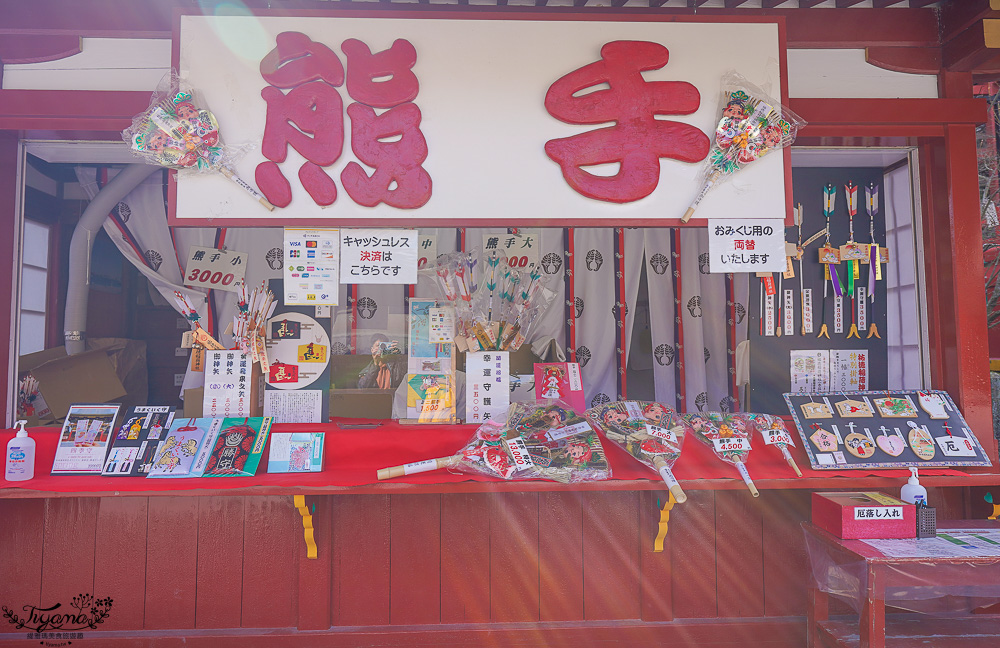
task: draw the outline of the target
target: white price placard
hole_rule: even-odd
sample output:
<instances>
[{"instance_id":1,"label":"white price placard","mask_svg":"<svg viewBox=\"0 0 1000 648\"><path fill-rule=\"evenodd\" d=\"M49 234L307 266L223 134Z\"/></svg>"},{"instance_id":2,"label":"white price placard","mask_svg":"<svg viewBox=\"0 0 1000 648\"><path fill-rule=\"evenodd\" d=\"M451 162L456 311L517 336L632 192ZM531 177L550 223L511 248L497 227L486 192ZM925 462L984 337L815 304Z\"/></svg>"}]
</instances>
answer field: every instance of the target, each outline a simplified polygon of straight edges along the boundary
<instances>
[{"instance_id":1,"label":"white price placard","mask_svg":"<svg viewBox=\"0 0 1000 648\"><path fill-rule=\"evenodd\" d=\"M209 247L192 246L186 266L184 284L193 287L197 286L232 292L239 292L239 285L244 281L248 257L247 253L216 249Z\"/></svg>"},{"instance_id":2,"label":"white price placard","mask_svg":"<svg viewBox=\"0 0 1000 648\"><path fill-rule=\"evenodd\" d=\"M791 435L786 430L765 430L763 436L766 445L784 444L785 445L794 445Z\"/></svg>"},{"instance_id":3,"label":"white price placard","mask_svg":"<svg viewBox=\"0 0 1000 648\"><path fill-rule=\"evenodd\" d=\"M675 434L669 429L653 425L647 423L645 426L646 432L651 435L662 439L671 443L676 443L677 441Z\"/></svg>"},{"instance_id":4,"label":"white price placard","mask_svg":"<svg viewBox=\"0 0 1000 648\"><path fill-rule=\"evenodd\" d=\"M540 229L521 229L515 234L482 234L482 248L486 254L494 250L500 251L506 258L510 267L518 269L530 269L539 266Z\"/></svg>"},{"instance_id":5,"label":"white price placard","mask_svg":"<svg viewBox=\"0 0 1000 648\"><path fill-rule=\"evenodd\" d=\"M752 448L749 440L743 437L731 437L720 439L712 439L713 444L717 452L747 452Z\"/></svg>"},{"instance_id":6,"label":"white price placard","mask_svg":"<svg viewBox=\"0 0 1000 648\"><path fill-rule=\"evenodd\" d=\"M531 458L526 445L522 437L518 437L511 439L504 439L515 466L516 471L524 470L535 466Z\"/></svg>"}]
</instances>

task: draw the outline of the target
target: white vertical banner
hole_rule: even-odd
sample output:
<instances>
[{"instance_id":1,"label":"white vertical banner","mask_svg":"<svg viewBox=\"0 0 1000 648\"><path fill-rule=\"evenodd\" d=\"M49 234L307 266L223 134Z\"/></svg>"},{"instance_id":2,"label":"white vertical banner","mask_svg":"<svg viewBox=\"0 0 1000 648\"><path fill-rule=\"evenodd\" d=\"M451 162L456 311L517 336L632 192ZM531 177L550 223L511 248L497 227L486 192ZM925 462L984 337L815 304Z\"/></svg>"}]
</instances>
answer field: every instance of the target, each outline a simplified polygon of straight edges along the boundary
<instances>
[{"instance_id":1,"label":"white vertical banner","mask_svg":"<svg viewBox=\"0 0 1000 648\"><path fill-rule=\"evenodd\" d=\"M510 395L509 352L488 351L484 352L469 352L466 357L466 423L480 423L491 420L503 422L506 418Z\"/></svg>"},{"instance_id":2,"label":"white vertical banner","mask_svg":"<svg viewBox=\"0 0 1000 648\"><path fill-rule=\"evenodd\" d=\"M679 295L675 294L674 281L675 259L672 254L671 239L672 230L665 228L648 228L643 230L645 263L648 291L651 344L653 352L653 371L655 398L659 401L681 409L677 379L679 356L676 334L679 321Z\"/></svg>"},{"instance_id":3,"label":"white vertical banner","mask_svg":"<svg viewBox=\"0 0 1000 648\"><path fill-rule=\"evenodd\" d=\"M867 301L868 295L866 287L862 286L856 286L857 300L856 299L857 316L857 328L862 331L867 330L867 309L868 305Z\"/></svg>"},{"instance_id":4,"label":"white vertical banner","mask_svg":"<svg viewBox=\"0 0 1000 648\"><path fill-rule=\"evenodd\" d=\"M540 232L539 265L541 272L541 279L546 290L553 291L552 301L543 311L534 325L530 337L533 342L540 342L543 346L548 339L555 340L555 348L564 353L562 358L548 358L549 361L565 361L567 357L564 352L566 348L566 333L565 300L566 284L564 280L565 264L565 247L563 230L559 228L543 228L535 231Z\"/></svg>"},{"instance_id":5,"label":"white vertical banner","mask_svg":"<svg viewBox=\"0 0 1000 648\"><path fill-rule=\"evenodd\" d=\"M783 292L783 302L782 306L783 312L782 316L783 334L787 336L791 336L795 335L795 329L794 324L795 320L794 295L795 291L791 289L785 289Z\"/></svg>"},{"instance_id":6,"label":"white vertical banner","mask_svg":"<svg viewBox=\"0 0 1000 648\"><path fill-rule=\"evenodd\" d=\"M616 326L614 307L616 260L614 254L614 234L611 228L576 228L574 234L574 282L576 318L576 360L580 365L588 407L617 399L617 377L618 359L614 343Z\"/></svg>"},{"instance_id":7,"label":"white vertical banner","mask_svg":"<svg viewBox=\"0 0 1000 648\"><path fill-rule=\"evenodd\" d=\"M801 291L801 296L802 330L804 334L810 334L814 332L813 315L812 289L808 288Z\"/></svg>"}]
</instances>

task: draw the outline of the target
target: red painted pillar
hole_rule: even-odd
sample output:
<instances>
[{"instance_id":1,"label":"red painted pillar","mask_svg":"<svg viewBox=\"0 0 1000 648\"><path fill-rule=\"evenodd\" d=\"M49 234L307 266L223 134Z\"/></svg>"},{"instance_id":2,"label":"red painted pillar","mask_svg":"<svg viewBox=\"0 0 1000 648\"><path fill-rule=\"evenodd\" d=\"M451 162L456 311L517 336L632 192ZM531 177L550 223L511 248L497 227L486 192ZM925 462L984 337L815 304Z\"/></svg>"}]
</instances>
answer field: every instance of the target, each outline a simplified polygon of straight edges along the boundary
<instances>
[{"instance_id":1,"label":"red painted pillar","mask_svg":"<svg viewBox=\"0 0 1000 648\"><path fill-rule=\"evenodd\" d=\"M945 145L949 216L948 220L952 262L951 284L941 288L953 290L955 310L951 324L954 328L954 348L945 354L944 379L947 390L956 396L968 422L991 455L996 456L996 442L992 434L992 412L988 365L989 356L981 224L975 127L971 125L950 125L946 127Z\"/></svg>"}]
</instances>

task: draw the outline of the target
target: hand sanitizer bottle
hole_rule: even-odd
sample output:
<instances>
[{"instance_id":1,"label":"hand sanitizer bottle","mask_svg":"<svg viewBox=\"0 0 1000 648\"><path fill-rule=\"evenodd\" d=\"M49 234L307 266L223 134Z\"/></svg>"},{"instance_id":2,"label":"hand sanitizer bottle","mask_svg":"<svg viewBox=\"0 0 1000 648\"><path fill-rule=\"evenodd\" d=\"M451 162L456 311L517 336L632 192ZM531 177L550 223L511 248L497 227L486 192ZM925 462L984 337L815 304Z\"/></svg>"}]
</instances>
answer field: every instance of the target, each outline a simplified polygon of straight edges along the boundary
<instances>
[{"instance_id":1,"label":"hand sanitizer bottle","mask_svg":"<svg viewBox=\"0 0 1000 648\"><path fill-rule=\"evenodd\" d=\"M35 459L35 441L29 437L25 428L26 421L21 420L16 422L19 427L16 436L9 441L6 448L5 479L9 481L18 481L29 480L33 478Z\"/></svg>"},{"instance_id":2,"label":"hand sanitizer bottle","mask_svg":"<svg viewBox=\"0 0 1000 648\"><path fill-rule=\"evenodd\" d=\"M906 485L901 488L901 500L913 504L917 504L922 501L926 504L927 498L927 490L919 483L917 467L910 467L911 476L908 480Z\"/></svg>"}]
</instances>

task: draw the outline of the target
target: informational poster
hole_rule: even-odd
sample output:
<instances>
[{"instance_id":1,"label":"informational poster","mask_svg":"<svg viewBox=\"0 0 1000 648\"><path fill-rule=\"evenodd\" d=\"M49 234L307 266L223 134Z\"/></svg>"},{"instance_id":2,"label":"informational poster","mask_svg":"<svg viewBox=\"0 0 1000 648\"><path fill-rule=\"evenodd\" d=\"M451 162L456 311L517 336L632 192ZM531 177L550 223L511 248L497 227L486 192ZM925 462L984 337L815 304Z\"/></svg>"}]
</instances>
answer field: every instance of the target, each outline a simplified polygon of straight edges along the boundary
<instances>
[{"instance_id":1,"label":"informational poster","mask_svg":"<svg viewBox=\"0 0 1000 648\"><path fill-rule=\"evenodd\" d=\"M417 264L418 270L433 267L436 262L437 256L437 235L421 232L418 241L418 259Z\"/></svg>"},{"instance_id":2,"label":"informational poster","mask_svg":"<svg viewBox=\"0 0 1000 648\"><path fill-rule=\"evenodd\" d=\"M269 362L269 372L264 376L267 390L279 390L291 393L303 390L314 390L322 392L319 406L323 409L319 421L326 421L329 413L330 365L331 346L330 337L330 319L317 316L317 307L279 304L271 318L265 322L265 349ZM276 294L280 292L279 280L274 279L269 282L269 289ZM293 396L279 397L279 402L290 402L283 399L295 399Z\"/></svg>"},{"instance_id":3,"label":"informational poster","mask_svg":"<svg viewBox=\"0 0 1000 648\"><path fill-rule=\"evenodd\" d=\"M889 557L896 558L943 558L1000 557L1000 529L939 529L935 538L920 538L861 540Z\"/></svg>"},{"instance_id":4,"label":"informational poster","mask_svg":"<svg viewBox=\"0 0 1000 648\"><path fill-rule=\"evenodd\" d=\"M275 423L323 423L323 404L324 392L320 390L284 390L274 389L265 391L264 408L264 416L273 417Z\"/></svg>"},{"instance_id":5,"label":"informational poster","mask_svg":"<svg viewBox=\"0 0 1000 648\"><path fill-rule=\"evenodd\" d=\"M510 267L520 269L529 269L539 266L540 229L531 228L519 228L517 233L505 234L482 234L482 249L485 255L495 250L503 253Z\"/></svg>"},{"instance_id":6,"label":"informational poster","mask_svg":"<svg viewBox=\"0 0 1000 648\"><path fill-rule=\"evenodd\" d=\"M869 370L867 350L843 350L835 349L830 351L831 360L830 364L831 384L830 389L834 391L865 391L868 387L868 378Z\"/></svg>"},{"instance_id":7,"label":"informational poster","mask_svg":"<svg viewBox=\"0 0 1000 648\"><path fill-rule=\"evenodd\" d=\"M830 363L830 350L791 350L790 357L791 392L799 393L829 391Z\"/></svg>"},{"instance_id":8,"label":"informational poster","mask_svg":"<svg viewBox=\"0 0 1000 648\"><path fill-rule=\"evenodd\" d=\"M392 229L350 229L341 231L341 275L345 283L358 284L412 284L417 282L419 234L416 230Z\"/></svg>"},{"instance_id":9,"label":"informational poster","mask_svg":"<svg viewBox=\"0 0 1000 648\"><path fill-rule=\"evenodd\" d=\"M116 404L74 404L69 409L62 428L52 468L51 474L100 474L103 468L108 446L120 406Z\"/></svg>"},{"instance_id":10,"label":"informational poster","mask_svg":"<svg viewBox=\"0 0 1000 648\"><path fill-rule=\"evenodd\" d=\"M203 287L232 292L239 292L239 285L243 283L249 255L245 253L207 247L191 246L189 257L186 265L184 284L193 287Z\"/></svg>"},{"instance_id":11,"label":"informational poster","mask_svg":"<svg viewBox=\"0 0 1000 648\"><path fill-rule=\"evenodd\" d=\"M224 417L251 416L252 401L251 397L253 368L254 364L247 354L234 350L206 350L203 414L207 417Z\"/></svg>"},{"instance_id":12,"label":"informational poster","mask_svg":"<svg viewBox=\"0 0 1000 648\"><path fill-rule=\"evenodd\" d=\"M493 351L471 352L466 355L466 423L482 423L489 420L504 420L510 403L509 398L510 391L509 352Z\"/></svg>"},{"instance_id":13,"label":"informational poster","mask_svg":"<svg viewBox=\"0 0 1000 648\"><path fill-rule=\"evenodd\" d=\"M785 272L787 263L785 254L784 223L781 219L742 219L738 221L709 219L708 224L709 246L709 272L714 273L757 272Z\"/></svg>"},{"instance_id":14,"label":"informational poster","mask_svg":"<svg viewBox=\"0 0 1000 648\"><path fill-rule=\"evenodd\" d=\"M423 423L453 421L456 415L455 381L451 374L418 374L407 374L407 418Z\"/></svg>"},{"instance_id":15,"label":"informational poster","mask_svg":"<svg viewBox=\"0 0 1000 648\"><path fill-rule=\"evenodd\" d=\"M451 374L452 343L434 341L443 338L440 330L432 337L432 311L446 310L438 307L438 301L431 299L410 299L409 303L408 356L408 374ZM433 324L440 329L444 323L439 321Z\"/></svg>"},{"instance_id":16,"label":"informational poster","mask_svg":"<svg viewBox=\"0 0 1000 648\"><path fill-rule=\"evenodd\" d=\"M284 228L284 267L283 271L284 295L283 304L288 305L337 305L339 292L339 277L340 233L338 229L318 229Z\"/></svg>"}]
</instances>

